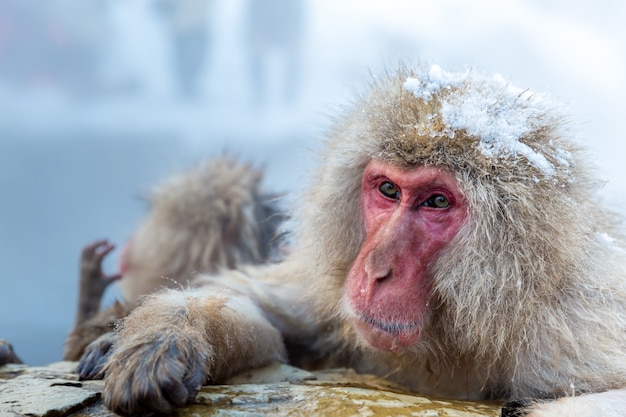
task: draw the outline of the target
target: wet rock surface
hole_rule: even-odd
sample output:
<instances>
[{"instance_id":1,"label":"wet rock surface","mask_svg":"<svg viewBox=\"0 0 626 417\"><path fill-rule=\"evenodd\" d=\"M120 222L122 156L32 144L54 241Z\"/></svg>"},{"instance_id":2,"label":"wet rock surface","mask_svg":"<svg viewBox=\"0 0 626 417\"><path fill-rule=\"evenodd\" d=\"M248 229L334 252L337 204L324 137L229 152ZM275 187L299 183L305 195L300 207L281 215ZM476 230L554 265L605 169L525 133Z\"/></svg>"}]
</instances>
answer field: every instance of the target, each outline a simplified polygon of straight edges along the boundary
<instances>
[{"instance_id":1,"label":"wet rock surface","mask_svg":"<svg viewBox=\"0 0 626 417\"><path fill-rule=\"evenodd\" d=\"M457 417L499 416L501 404L489 403L439 400L407 394L398 386L385 380L369 375L360 375L349 369L310 372L284 365L273 365L262 369L247 372L233 378L225 385L203 387L193 404L177 409L174 414L182 417L225 416L256 416L261 415L284 416L388 416ZM70 362L58 362L45 367L31 367L15 364L0 366L0 417L19 416L25 415L41 417L72 416L116 416L101 405L100 395L103 385L103 381L79 381L77 375L72 372L77 364Z\"/></svg>"}]
</instances>

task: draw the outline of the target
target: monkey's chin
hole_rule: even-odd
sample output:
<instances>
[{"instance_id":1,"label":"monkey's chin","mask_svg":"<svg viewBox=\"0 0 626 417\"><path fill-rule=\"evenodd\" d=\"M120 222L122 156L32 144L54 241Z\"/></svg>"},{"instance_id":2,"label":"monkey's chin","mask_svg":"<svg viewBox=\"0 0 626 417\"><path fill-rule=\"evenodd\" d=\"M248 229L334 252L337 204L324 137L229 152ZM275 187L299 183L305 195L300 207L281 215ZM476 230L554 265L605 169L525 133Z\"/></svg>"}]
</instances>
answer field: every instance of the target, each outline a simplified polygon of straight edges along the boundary
<instances>
[{"instance_id":1,"label":"monkey's chin","mask_svg":"<svg viewBox=\"0 0 626 417\"><path fill-rule=\"evenodd\" d=\"M405 350L415 344L421 336L421 326L414 324L389 325L369 320L365 321L357 318L353 322L355 328L359 336L366 341L367 344L376 349L384 351L399 352Z\"/></svg>"}]
</instances>

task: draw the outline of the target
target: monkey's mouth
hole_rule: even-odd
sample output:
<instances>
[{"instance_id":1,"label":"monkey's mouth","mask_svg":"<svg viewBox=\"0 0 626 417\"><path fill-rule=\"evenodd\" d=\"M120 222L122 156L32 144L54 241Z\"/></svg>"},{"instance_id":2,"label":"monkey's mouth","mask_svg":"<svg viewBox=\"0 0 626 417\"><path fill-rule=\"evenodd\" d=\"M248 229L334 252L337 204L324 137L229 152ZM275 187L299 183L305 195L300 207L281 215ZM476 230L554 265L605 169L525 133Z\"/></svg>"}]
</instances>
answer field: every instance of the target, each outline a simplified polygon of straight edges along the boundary
<instances>
[{"instance_id":1,"label":"monkey's mouth","mask_svg":"<svg viewBox=\"0 0 626 417\"><path fill-rule=\"evenodd\" d=\"M399 335L399 334L413 331L419 328L421 326L417 323L387 323L376 320L370 317L365 316L361 316L357 318L363 322L373 327L391 334L394 335Z\"/></svg>"},{"instance_id":2,"label":"monkey's mouth","mask_svg":"<svg viewBox=\"0 0 626 417\"><path fill-rule=\"evenodd\" d=\"M397 319L374 318L361 309L356 308L348 300L344 298L344 310L347 314L347 318L356 332L360 339L373 348L385 351L399 352L415 344L421 336L425 323L422 316L418 316L416 320L406 320L402 321Z\"/></svg>"},{"instance_id":3,"label":"monkey's mouth","mask_svg":"<svg viewBox=\"0 0 626 417\"><path fill-rule=\"evenodd\" d=\"M401 351L413 345L419 338L422 332L422 323L401 323L393 322L391 323L377 320L371 317L363 315L359 315L354 318L354 326L357 332L368 344L376 349L395 352Z\"/></svg>"}]
</instances>

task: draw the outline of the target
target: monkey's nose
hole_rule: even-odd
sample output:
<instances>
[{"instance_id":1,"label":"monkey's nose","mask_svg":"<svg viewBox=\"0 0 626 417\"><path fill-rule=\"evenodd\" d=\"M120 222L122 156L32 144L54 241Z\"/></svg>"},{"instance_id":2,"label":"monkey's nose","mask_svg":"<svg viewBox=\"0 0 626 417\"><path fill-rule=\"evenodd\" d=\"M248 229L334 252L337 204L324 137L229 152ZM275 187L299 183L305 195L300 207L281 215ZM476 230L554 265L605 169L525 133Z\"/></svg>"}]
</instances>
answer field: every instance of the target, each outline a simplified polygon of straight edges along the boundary
<instances>
[{"instance_id":1,"label":"monkey's nose","mask_svg":"<svg viewBox=\"0 0 626 417\"><path fill-rule=\"evenodd\" d=\"M390 268L385 274L375 278L378 282L381 282L386 280L390 278L391 278L392 274L392 270Z\"/></svg>"},{"instance_id":2,"label":"monkey's nose","mask_svg":"<svg viewBox=\"0 0 626 417\"><path fill-rule=\"evenodd\" d=\"M389 268L388 269L378 270L379 271L375 270L370 271L366 270L367 275L371 284L380 284L392 277L392 270L393 269Z\"/></svg>"}]
</instances>

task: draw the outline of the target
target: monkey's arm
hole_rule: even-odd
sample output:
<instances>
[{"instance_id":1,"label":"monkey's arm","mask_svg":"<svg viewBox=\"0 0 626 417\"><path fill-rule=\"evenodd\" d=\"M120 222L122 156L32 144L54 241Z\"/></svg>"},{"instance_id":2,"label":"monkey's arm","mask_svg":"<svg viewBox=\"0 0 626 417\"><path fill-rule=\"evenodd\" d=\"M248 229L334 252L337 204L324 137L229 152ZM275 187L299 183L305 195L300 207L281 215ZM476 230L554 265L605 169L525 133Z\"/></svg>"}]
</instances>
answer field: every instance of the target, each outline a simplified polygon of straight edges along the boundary
<instances>
[{"instance_id":1,"label":"monkey's arm","mask_svg":"<svg viewBox=\"0 0 626 417\"><path fill-rule=\"evenodd\" d=\"M85 246L81 252L79 292L78 306L75 321L75 328L99 313L100 303L106 288L113 282L121 278L121 274L116 274L108 275L103 272L102 265L103 259L116 247L105 240L99 240Z\"/></svg>"},{"instance_id":2,"label":"monkey's arm","mask_svg":"<svg viewBox=\"0 0 626 417\"><path fill-rule=\"evenodd\" d=\"M128 314L129 309L121 303L117 302L112 306L103 311L99 311L101 300L108 285L120 278L121 274L108 275L103 272L102 263L105 257L114 249L114 245L105 240L99 240L86 245L81 253L78 303L74 327L66 341L64 359L74 361L81 359L86 347L100 337L112 331L114 322ZM107 351L103 350L102 357Z\"/></svg>"},{"instance_id":3,"label":"monkey's arm","mask_svg":"<svg viewBox=\"0 0 626 417\"><path fill-rule=\"evenodd\" d=\"M263 312L251 298L231 290L210 287L181 291L169 290L150 296L124 320L119 332L120 338L104 369L106 374L103 398L105 405L114 411L123 414L154 412L169 412L172 408L189 402L206 382L215 383L244 370L261 366L273 361L286 361L286 353L280 331L270 323Z\"/></svg>"},{"instance_id":4,"label":"monkey's arm","mask_svg":"<svg viewBox=\"0 0 626 417\"><path fill-rule=\"evenodd\" d=\"M104 336L109 339L114 329L114 325L116 321L126 316L130 312L130 308L124 303L116 301L113 305L99 312L93 317L78 325L73 328L66 341L64 355L64 360L71 361L76 361L81 360L81 364L87 355L88 349L92 358L96 351L100 357L106 355L108 348L107 344L103 344L101 338ZM89 374L78 373L85 379L94 379Z\"/></svg>"}]
</instances>

